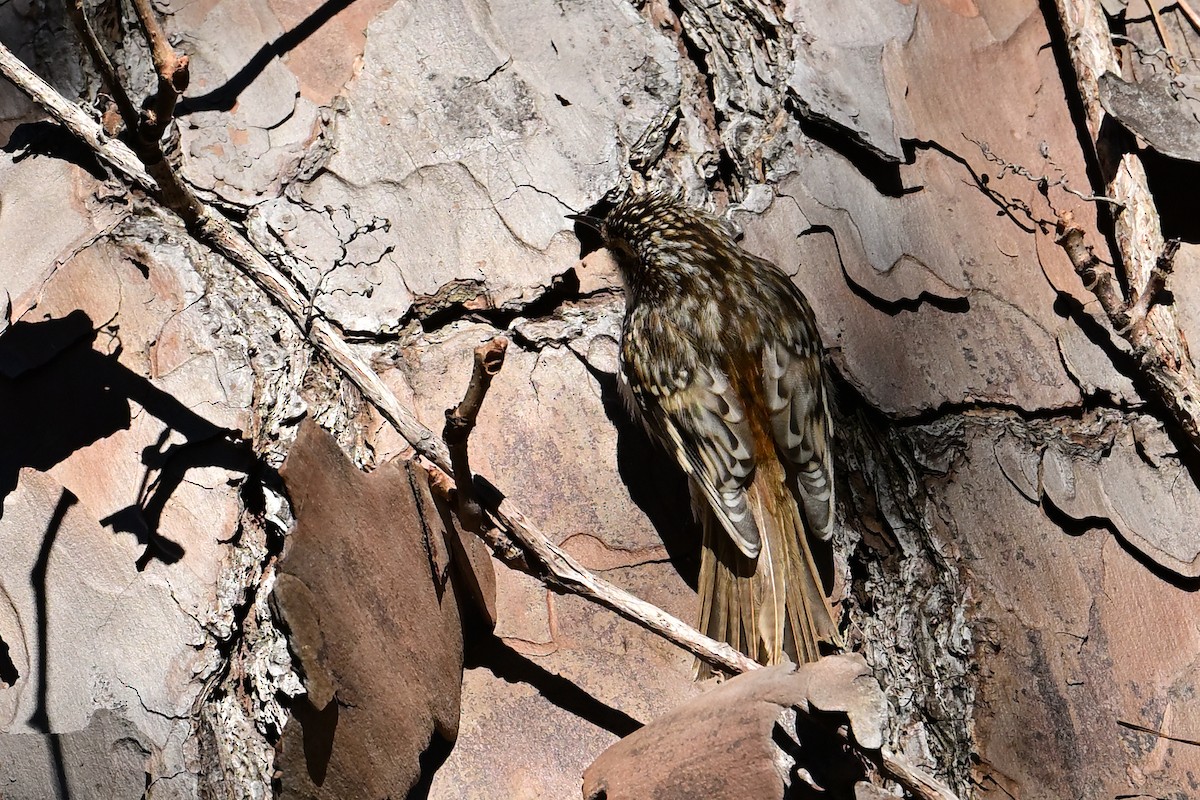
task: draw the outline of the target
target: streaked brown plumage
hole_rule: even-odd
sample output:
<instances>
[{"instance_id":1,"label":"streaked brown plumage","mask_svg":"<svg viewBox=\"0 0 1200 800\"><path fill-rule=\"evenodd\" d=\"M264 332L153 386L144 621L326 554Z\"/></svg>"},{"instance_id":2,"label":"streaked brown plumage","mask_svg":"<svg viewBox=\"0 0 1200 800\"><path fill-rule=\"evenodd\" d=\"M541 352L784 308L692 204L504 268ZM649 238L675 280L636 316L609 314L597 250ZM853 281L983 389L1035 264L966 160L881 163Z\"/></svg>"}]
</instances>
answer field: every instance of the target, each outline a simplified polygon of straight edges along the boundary
<instances>
[{"instance_id":1,"label":"streaked brown plumage","mask_svg":"<svg viewBox=\"0 0 1200 800\"><path fill-rule=\"evenodd\" d=\"M627 293L619 378L635 415L689 475L693 507L705 530L700 573L700 629L763 663L816 660L819 640L841 645L838 629L809 546L808 535L828 540L833 524L833 474L829 448L830 428L819 337L809 303L787 277L772 264L742 250L715 220L666 194L629 194L602 219L576 217L598 228L620 267Z\"/></svg>"}]
</instances>

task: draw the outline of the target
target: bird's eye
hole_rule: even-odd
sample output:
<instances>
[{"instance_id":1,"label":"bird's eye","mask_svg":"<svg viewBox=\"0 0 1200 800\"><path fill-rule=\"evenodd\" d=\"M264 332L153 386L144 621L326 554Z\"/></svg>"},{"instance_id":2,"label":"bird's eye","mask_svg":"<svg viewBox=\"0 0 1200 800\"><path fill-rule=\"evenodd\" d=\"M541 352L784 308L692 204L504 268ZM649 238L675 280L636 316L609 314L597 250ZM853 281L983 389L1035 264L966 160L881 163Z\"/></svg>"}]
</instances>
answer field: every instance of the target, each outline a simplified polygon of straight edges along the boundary
<instances>
[{"instance_id":1,"label":"bird's eye","mask_svg":"<svg viewBox=\"0 0 1200 800\"><path fill-rule=\"evenodd\" d=\"M607 247L618 259L626 261L633 259L635 255L634 249L627 240L620 238L616 238L607 241Z\"/></svg>"}]
</instances>

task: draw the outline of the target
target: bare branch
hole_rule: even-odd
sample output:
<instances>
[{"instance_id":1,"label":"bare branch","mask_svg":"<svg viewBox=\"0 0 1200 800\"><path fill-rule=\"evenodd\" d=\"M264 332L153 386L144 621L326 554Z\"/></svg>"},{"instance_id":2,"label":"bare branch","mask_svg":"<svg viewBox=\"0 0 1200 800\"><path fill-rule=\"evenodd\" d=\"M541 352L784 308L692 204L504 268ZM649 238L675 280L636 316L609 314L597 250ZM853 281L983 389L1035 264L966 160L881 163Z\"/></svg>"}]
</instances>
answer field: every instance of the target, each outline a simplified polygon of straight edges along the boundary
<instances>
[{"instance_id":1,"label":"bare branch","mask_svg":"<svg viewBox=\"0 0 1200 800\"><path fill-rule=\"evenodd\" d=\"M1159 730L1124 720L1118 719L1116 725L1132 730L1150 734L1162 739L1200 747L1200 741L1193 739L1176 736L1165 733Z\"/></svg>"},{"instance_id":2,"label":"bare branch","mask_svg":"<svg viewBox=\"0 0 1200 800\"><path fill-rule=\"evenodd\" d=\"M82 0L72 0L68 12L89 56L97 68L107 92L113 99L127 130L136 131L138 116L137 110L120 80L113 63L103 49L87 16ZM109 134L115 134L115 130L110 130Z\"/></svg>"},{"instance_id":3,"label":"bare branch","mask_svg":"<svg viewBox=\"0 0 1200 800\"><path fill-rule=\"evenodd\" d=\"M1180 244L1179 240L1172 240L1167 243L1150 275L1146 285L1141 293L1129 307L1129 328L1142 324L1147 317L1151 308L1160 301L1166 290L1167 280L1174 267L1174 259Z\"/></svg>"},{"instance_id":4,"label":"bare branch","mask_svg":"<svg viewBox=\"0 0 1200 800\"><path fill-rule=\"evenodd\" d=\"M114 99L130 137L136 157L153 178L151 182L137 180L146 188L156 193L162 203L180 215L189 226L196 224L203 212L199 200L165 159L159 140L170 121L176 99L188 83L187 57L177 55L170 49L146 0L139 0L138 11L147 15L143 20L152 48L159 77L159 89L147 102L141 115L137 112L111 61L103 50L87 17L81 0L72 0L71 15L76 28L108 91ZM80 125L71 125L53 109L46 106L47 102L54 103L52 89L48 92L39 90L30 97L58 118L79 136L84 137ZM10 52L5 60L24 67ZM58 109L68 116L78 116L67 109ZM5 75L21 88L25 88L11 75ZM120 170L128 173L122 165L113 163ZM102 157L109 158L98 150Z\"/></svg>"},{"instance_id":5,"label":"bare branch","mask_svg":"<svg viewBox=\"0 0 1200 800\"><path fill-rule=\"evenodd\" d=\"M446 422L443 432L443 438L449 450L453 478L457 489L457 513L464 526L473 532L479 532L483 521L482 511L475 497L473 485L473 475L470 467L468 441L484 399L494 377L502 368L508 344L507 338L498 337L474 350L474 367L468 387L463 399L457 407L446 410Z\"/></svg>"},{"instance_id":6,"label":"bare branch","mask_svg":"<svg viewBox=\"0 0 1200 800\"><path fill-rule=\"evenodd\" d=\"M921 800L958 800L957 795L944 784L923 770L910 764L904 759L885 748L879 751L878 759L874 758L872 752L856 745L860 751L866 753L881 768L883 772L898 783L908 792Z\"/></svg>"},{"instance_id":7,"label":"bare branch","mask_svg":"<svg viewBox=\"0 0 1200 800\"><path fill-rule=\"evenodd\" d=\"M1129 315L1127 305L1122 295L1112 266L1102 262L1085 242L1083 229L1071 223L1069 215L1059 221L1056 242L1063 248L1085 287L1094 294L1117 332L1127 331L1129 327Z\"/></svg>"},{"instance_id":8,"label":"bare branch","mask_svg":"<svg viewBox=\"0 0 1200 800\"><path fill-rule=\"evenodd\" d=\"M189 61L187 56L176 53L169 43L148 0L133 0L133 5L149 45L158 80L158 89L145 102L136 134L145 142L157 144L171 121L178 98L186 89L190 82Z\"/></svg>"},{"instance_id":9,"label":"bare branch","mask_svg":"<svg viewBox=\"0 0 1200 800\"><path fill-rule=\"evenodd\" d=\"M1099 79L1105 72L1120 73L1120 67L1104 13L1094 0L1055 0L1089 130L1101 167L1107 169L1105 192L1122 206L1114 217L1114 233L1122 271L1120 276L1133 302L1116 302L1113 281L1096 271L1091 286L1116 329L1133 347L1141 373L1155 398L1169 413L1194 450L1200 451L1200 381L1172 306L1160 300L1173 249L1163 240L1160 220L1142 163L1136 152L1124 152L1125 145L1106 135L1106 113L1100 99ZM1059 237L1078 272L1087 259L1079 250L1083 234ZM1066 219L1064 233L1073 227Z\"/></svg>"},{"instance_id":10,"label":"bare branch","mask_svg":"<svg viewBox=\"0 0 1200 800\"><path fill-rule=\"evenodd\" d=\"M1191 6L1188 0L1176 0L1176 4L1185 15L1197 31L1200 32L1200 15Z\"/></svg>"},{"instance_id":11,"label":"bare branch","mask_svg":"<svg viewBox=\"0 0 1200 800\"><path fill-rule=\"evenodd\" d=\"M0 43L0 73L73 134L96 152L104 161L138 185L152 192L158 192L158 185L148 173L134 152L122 142L110 136L78 106L62 97L57 91L29 69L4 46Z\"/></svg>"},{"instance_id":12,"label":"bare branch","mask_svg":"<svg viewBox=\"0 0 1200 800\"><path fill-rule=\"evenodd\" d=\"M1157 4L1157 0L1148 0L1147 5L1150 11L1155 29L1158 34L1167 53L1167 62L1168 68L1175 72L1179 72L1179 66L1174 55L1175 49L1168 33L1163 23Z\"/></svg>"}]
</instances>

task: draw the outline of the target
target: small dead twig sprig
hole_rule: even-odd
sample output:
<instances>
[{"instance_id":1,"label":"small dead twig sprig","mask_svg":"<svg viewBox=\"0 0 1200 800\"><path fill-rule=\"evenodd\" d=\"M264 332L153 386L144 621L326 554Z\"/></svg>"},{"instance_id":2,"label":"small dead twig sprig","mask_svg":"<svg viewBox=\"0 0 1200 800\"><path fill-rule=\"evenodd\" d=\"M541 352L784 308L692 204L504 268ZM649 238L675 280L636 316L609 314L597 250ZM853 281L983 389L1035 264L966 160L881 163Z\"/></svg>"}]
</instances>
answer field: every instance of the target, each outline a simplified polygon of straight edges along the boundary
<instances>
[{"instance_id":1,"label":"small dead twig sprig","mask_svg":"<svg viewBox=\"0 0 1200 800\"><path fill-rule=\"evenodd\" d=\"M494 377L502 369L508 345L507 339L498 337L476 348L474 352L474 366L469 384L463 399L458 406L446 410L446 421L442 436L449 451L453 477L456 487L456 507L459 518L468 530L478 533L484 522L483 512L475 496L473 474L470 467L468 443L480 409Z\"/></svg>"},{"instance_id":2,"label":"small dead twig sprig","mask_svg":"<svg viewBox=\"0 0 1200 800\"><path fill-rule=\"evenodd\" d=\"M987 161L1001 167L996 178L1001 178L1006 174L1012 174L1035 184L1042 195L1048 198L1049 188L1058 188L1086 202L1107 203L1119 207L1120 203L1112 197L1082 192L1070 186L1065 175L1049 157L1048 149L1043 149L1043 155L1059 173L1060 177L1053 179L1046 175L1036 175L1025 166L1009 162L994 152L987 142L980 141L963 134L964 139L976 146Z\"/></svg>"},{"instance_id":3,"label":"small dead twig sprig","mask_svg":"<svg viewBox=\"0 0 1200 800\"><path fill-rule=\"evenodd\" d=\"M109 94L113 98L125 127L130 133L129 139L138 159L153 179L150 183L138 181L158 195L163 204L181 216L189 227L199 224L203 210L202 204L166 160L160 140L171 120L175 104L189 83L188 58L174 52L160 26L148 0L134 0L135 9L150 47L158 81L158 90L147 99L139 113L119 77L114 66L102 47L86 15L82 0L71 0L70 17Z\"/></svg>"},{"instance_id":4,"label":"small dead twig sprig","mask_svg":"<svg viewBox=\"0 0 1200 800\"><path fill-rule=\"evenodd\" d=\"M68 14L88 54L99 74L107 92L114 102L121 119L128 125L130 121L138 119L138 112L120 80L115 67L103 48L85 11L83 0L72 0L68 8ZM113 127L106 129L109 135L116 135L117 124L114 120Z\"/></svg>"},{"instance_id":5,"label":"small dead twig sprig","mask_svg":"<svg viewBox=\"0 0 1200 800\"><path fill-rule=\"evenodd\" d=\"M1146 283L1140 294L1128 307L1128 328L1144 323L1151 308L1165 299L1167 281L1174 268L1174 260L1180 245L1179 240L1175 239L1167 242L1150 273Z\"/></svg>"},{"instance_id":6,"label":"small dead twig sprig","mask_svg":"<svg viewBox=\"0 0 1200 800\"><path fill-rule=\"evenodd\" d=\"M349 205L344 205L337 209L331 206L325 206L324 211L338 237L338 253L320 273L311 289L304 288L304 282L295 271L288 270L289 277L306 291L310 300L307 330L311 327L312 320L322 313L317 304L321 298L338 292L349 295L358 293L370 299L379 282L368 279L359 279L368 285L359 293L340 287L327 292L326 285L330 278L344 268L372 267L380 263L396 249L392 244L385 245L370 261L352 261L350 251L359 239L373 233L390 231L391 221L377 216L364 223L355 222ZM344 235L334 216L337 210L355 227ZM277 263L283 263L281 258Z\"/></svg>"},{"instance_id":7,"label":"small dead twig sprig","mask_svg":"<svg viewBox=\"0 0 1200 800\"><path fill-rule=\"evenodd\" d=\"M1165 298L1167 281L1174 267L1174 259L1180 244L1178 240L1169 241L1157 261L1143 289L1134 300L1126 302L1121 293L1114 268L1100 260L1085 242L1083 230L1071 222L1069 214L1059 221L1056 241L1063 249L1086 288L1094 294L1117 333L1128 339L1131 343L1144 342L1149 334L1144 330L1150 309Z\"/></svg>"},{"instance_id":8,"label":"small dead twig sprig","mask_svg":"<svg viewBox=\"0 0 1200 800\"><path fill-rule=\"evenodd\" d=\"M1125 35L1113 33L1112 40L1116 43L1126 46L1142 65L1157 67L1169 68L1168 59L1174 57L1176 65L1182 70L1195 65L1196 60L1172 55L1167 49L1161 46L1151 49L1143 46L1140 42ZM1172 82L1178 81L1177 75Z\"/></svg>"},{"instance_id":9,"label":"small dead twig sprig","mask_svg":"<svg viewBox=\"0 0 1200 800\"><path fill-rule=\"evenodd\" d=\"M1102 262L1086 243L1083 229L1074 224L1067 213L1059 221L1056 231L1056 243L1064 250L1085 287L1094 294L1113 326L1119 333L1129 329L1128 309L1119 287L1112 265Z\"/></svg>"},{"instance_id":10,"label":"small dead twig sprig","mask_svg":"<svg viewBox=\"0 0 1200 800\"><path fill-rule=\"evenodd\" d=\"M134 8L149 45L158 83L157 90L145 101L136 129L137 136L145 143L158 143L173 117L175 105L190 83L189 60L187 56L175 52L163 31L151 6L150 0L133 0Z\"/></svg>"}]
</instances>

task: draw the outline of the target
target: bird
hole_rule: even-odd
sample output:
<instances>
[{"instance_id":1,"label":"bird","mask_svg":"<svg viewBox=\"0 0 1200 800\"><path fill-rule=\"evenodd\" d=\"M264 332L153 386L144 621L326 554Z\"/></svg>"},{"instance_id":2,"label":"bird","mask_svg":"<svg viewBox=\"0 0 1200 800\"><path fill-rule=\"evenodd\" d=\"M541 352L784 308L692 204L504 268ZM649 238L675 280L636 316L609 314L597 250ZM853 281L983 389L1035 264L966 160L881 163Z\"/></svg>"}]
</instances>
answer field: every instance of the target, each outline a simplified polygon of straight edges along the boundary
<instances>
[{"instance_id":1,"label":"bird","mask_svg":"<svg viewBox=\"0 0 1200 800\"><path fill-rule=\"evenodd\" d=\"M763 664L815 661L821 656L820 642L844 646L809 539L828 541L833 533L835 490L831 445L832 426L822 345L810 303L787 275L770 262L743 250L715 217L685 204L678 193L628 190L605 215L573 214L570 218L597 231L614 258L625 289L626 304L619 351L618 387L631 413L688 477L692 508L702 528L698 629ZM710 668L697 660L695 677L708 677Z\"/></svg>"}]
</instances>

